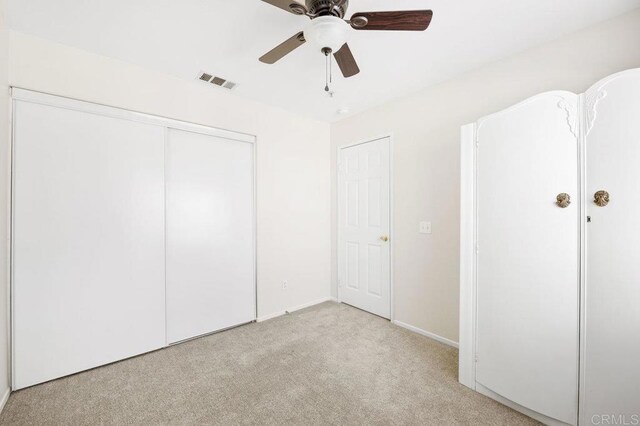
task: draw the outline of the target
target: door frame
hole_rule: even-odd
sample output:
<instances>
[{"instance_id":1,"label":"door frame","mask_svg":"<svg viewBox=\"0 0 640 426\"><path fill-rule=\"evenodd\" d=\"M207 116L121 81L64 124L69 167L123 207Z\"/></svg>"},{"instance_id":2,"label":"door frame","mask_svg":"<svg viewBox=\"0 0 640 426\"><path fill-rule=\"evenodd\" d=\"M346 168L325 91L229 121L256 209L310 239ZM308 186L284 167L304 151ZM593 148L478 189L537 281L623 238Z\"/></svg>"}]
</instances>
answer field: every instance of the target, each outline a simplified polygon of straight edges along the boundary
<instances>
[{"instance_id":1,"label":"door frame","mask_svg":"<svg viewBox=\"0 0 640 426\"><path fill-rule=\"evenodd\" d=\"M355 142L339 145L336 148L336 169L335 173L336 183L336 250L335 254L336 266L336 294L338 303L342 303L342 299L340 293L339 273L340 257L340 247L339 243L340 239L340 197L342 191L339 184L340 167L343 150L349 148L374 142L383 139L389 139L389 236L390 240L389 265L389 283L390 291L389 295L390 313L389 321L393 323L395 319L394 270L395 235L394 224L394 141L394 134L391 132L375 137L363 139Z\"/></svg>"}]
</instances>

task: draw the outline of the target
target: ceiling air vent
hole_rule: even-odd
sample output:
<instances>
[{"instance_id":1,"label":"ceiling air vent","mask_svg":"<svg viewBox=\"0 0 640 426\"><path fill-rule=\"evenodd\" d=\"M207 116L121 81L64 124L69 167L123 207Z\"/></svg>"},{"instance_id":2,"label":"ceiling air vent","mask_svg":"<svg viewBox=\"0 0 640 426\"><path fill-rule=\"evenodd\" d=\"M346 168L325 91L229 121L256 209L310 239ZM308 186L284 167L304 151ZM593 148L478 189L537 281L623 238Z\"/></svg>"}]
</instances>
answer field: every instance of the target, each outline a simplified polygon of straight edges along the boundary
<instances>
[{"instance_id":1,"label":"ceiling air vent","mask_svg":"<svg viewBox=\"0 0 640 426\"><path fill-rule=\"evenodd\" d=\"M197 78L202 81L211 84L230 90L234 89L237 85L236 83L229 81L225 79L205 72L199 73Z\"/></svg>"}]
</instances>

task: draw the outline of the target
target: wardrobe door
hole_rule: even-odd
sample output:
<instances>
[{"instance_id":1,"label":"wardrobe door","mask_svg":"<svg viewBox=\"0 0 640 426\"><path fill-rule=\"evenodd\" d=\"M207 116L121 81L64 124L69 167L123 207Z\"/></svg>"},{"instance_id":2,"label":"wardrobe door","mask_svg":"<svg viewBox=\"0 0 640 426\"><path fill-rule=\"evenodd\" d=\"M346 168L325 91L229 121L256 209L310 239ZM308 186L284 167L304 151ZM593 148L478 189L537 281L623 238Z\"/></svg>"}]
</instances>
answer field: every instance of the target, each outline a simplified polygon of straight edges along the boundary
<instances>
[{"instance_id":1,"label":"wardrobe door","mask_svg":"<svg viewBox=\"0 0 640 426\"><path fill-rule=\"evenodd\" d=\"M162 128L121 119L22 101L14 101L14 204L13 227L13 388L18 389L160 348L165 345L164 308L164 132Z\"/></svg>"},{"instance_id":2,"label":"wardrobe door","mask_svg":"<svg viewBox=\"0 0 640 426\"><path fill-rule=\"evenodd\" d=\"M598 84L586 94L587 210L590 221L587 225L586 315L584 333L585 343L583 364L584 386L582 418L584 425L600 420L602 415L613 415L629 424L640 415L640 70L633 70L613 76Z\"/></svg>"},{"instance_id":3,"label":"wardrobe door","mask_svg":"<svg viewBox=\"0 0 640 426\"><path fill-rule=\"evenodd\" d=\"M220 138L202 134L170 129L168 133L166 170L167 272L167 340L172 343L255 320L255 283L253 189L253 144Z\"/></svg>"},{"instance_id":4,"label":"wardrobe door","mask_svg":"<svg viewBox=\"0 0 640 426\"><path fill-rule=\"evenodd\" d=\"M491 392L554 420L575 424L577 419L579 259L578 233L579 229L578 148L576 132L577 96L567 92L552 92L535 97L512 108L481 120L477 126L477 347L476 382ZM562 193L570 194L572 203L561 207L557 204L557 196Z\"/></svg>"}]
</instances>

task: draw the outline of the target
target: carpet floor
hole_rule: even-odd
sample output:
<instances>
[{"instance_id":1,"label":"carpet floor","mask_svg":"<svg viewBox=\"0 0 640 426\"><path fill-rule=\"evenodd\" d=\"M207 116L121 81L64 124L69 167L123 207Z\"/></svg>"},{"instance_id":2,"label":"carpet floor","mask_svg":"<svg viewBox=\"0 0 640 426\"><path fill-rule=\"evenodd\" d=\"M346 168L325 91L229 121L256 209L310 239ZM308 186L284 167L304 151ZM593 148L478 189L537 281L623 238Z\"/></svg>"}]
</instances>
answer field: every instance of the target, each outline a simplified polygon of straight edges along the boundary
<instances>
[{"instance_id":1,"label":"carpet floor","mask_svg":"<svg viewBox=\"0 0 640 426\"><path fill-rule=\"evenodd\" d=\"M0 417L1 425L305 425L513 425L538 424L532 420L457 383L457 350L398 327L381 318L342 304L327 302L286 316L237 328L16 392L11 395Z\"/></svg>"}]
</instances>

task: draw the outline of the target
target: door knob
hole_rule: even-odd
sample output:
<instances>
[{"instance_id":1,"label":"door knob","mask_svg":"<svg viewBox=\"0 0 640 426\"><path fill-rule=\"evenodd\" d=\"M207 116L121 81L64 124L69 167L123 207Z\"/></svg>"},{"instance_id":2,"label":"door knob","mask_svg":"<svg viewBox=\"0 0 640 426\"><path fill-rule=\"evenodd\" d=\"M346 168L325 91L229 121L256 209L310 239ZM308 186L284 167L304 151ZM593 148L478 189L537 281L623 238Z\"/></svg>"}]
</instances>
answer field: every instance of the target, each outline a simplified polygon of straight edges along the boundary
<instances>
[{"instance_id":1,"label":"door knob","mask_svg":"<svg viewBox=\"0 0 640 426\"><path fill-rule=\"evenodd\" d=\"M383 236L381 236L380 239L381 240L385 242L387 242L389 239L389 237L385 235Z\"/></svg>"},{"instance_id":2,"label":"door knob","mask_svg":"<svg viewBox=\"0 0 640 426\"><path fill-rule=\"evenodd\" d=\"M561 208L567 208L571 203L571 198L569 194L565 193L562 193L557 196L556 200L556 204Z\"/></svg>"},{"instance_id":3,"label":"door knob","mask_svg":"<svg viewBox=\"0 0 640 426\"><path fill-rule=\"evenodd\" d=\"M599 190L601 191L597 191L594 195L594 203L599 206L603 207L607 206L610 200L610 196L608 192L603 190Z\"/></svg>"}]
</instances>

